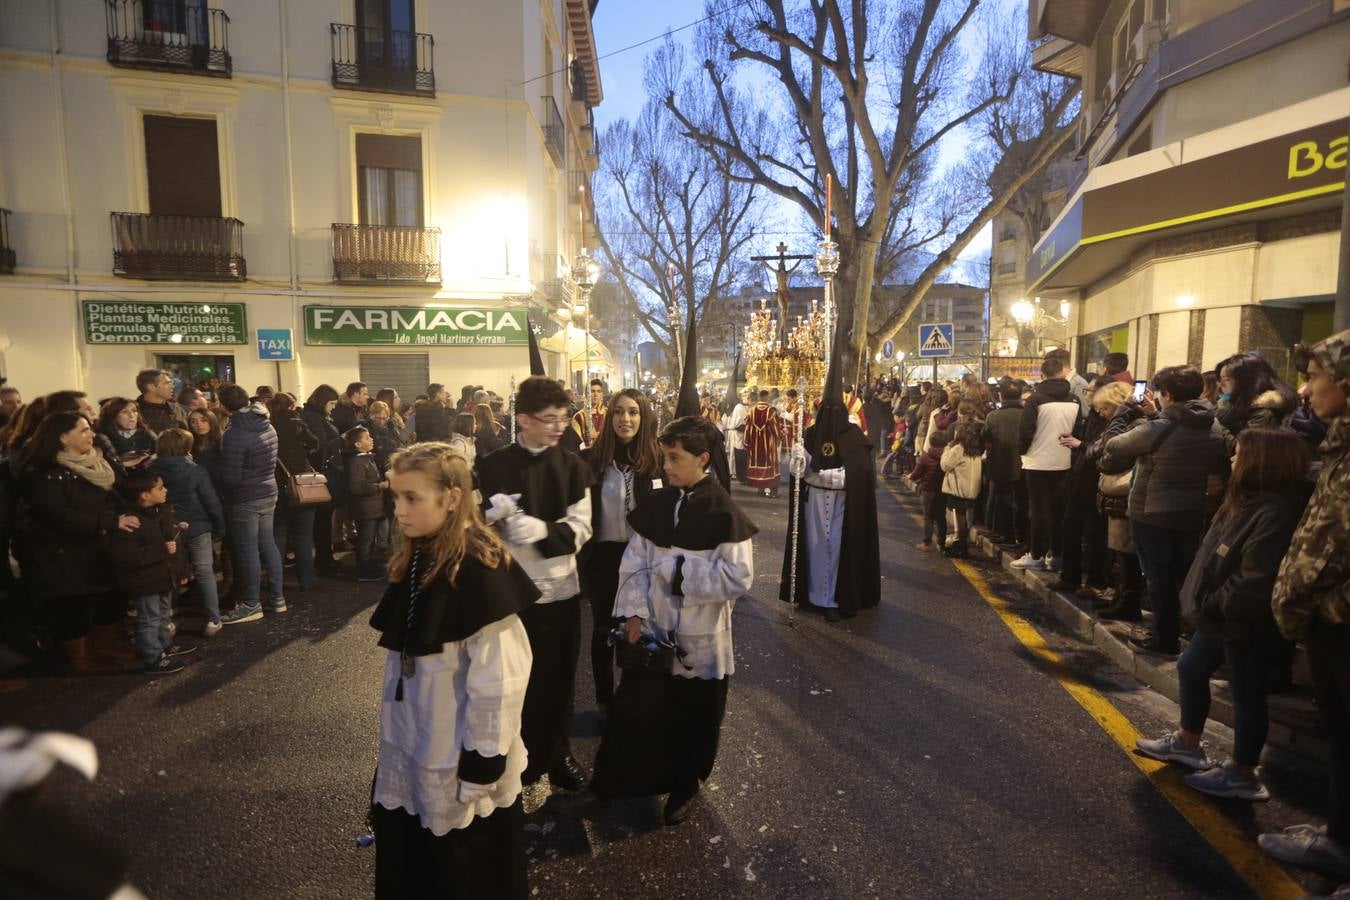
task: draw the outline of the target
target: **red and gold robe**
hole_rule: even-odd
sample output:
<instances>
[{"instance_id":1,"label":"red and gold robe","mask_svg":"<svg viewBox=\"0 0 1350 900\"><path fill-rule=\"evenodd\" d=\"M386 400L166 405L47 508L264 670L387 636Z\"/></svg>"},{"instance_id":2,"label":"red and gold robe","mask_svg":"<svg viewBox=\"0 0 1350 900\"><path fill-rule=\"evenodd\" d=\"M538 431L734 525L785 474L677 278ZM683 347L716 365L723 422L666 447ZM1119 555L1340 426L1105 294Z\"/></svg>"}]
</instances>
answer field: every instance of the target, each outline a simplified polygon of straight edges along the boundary
<instances>
[{"instance_id":1,"label":"red and gold robe","mask_svg":"<svg viewBox=\"0 0 1350 900\"><path fill-rule=\"evenodd\" d=\"M748 464L746 473L748 484L755 488L776 488L780 480L779 446L781 435L781 422L777 409L765 402L759 402L752 408L746 420L744 440Z\"/></svg>"},{"instance_id":2,"label":"red and gold robe","mask_svg":"<svg viewBox=\"0 0 1350 900\"><path fill-rule=\"evenodd\" d=\"M571 427L582 440L583 445L589 446L600 432L604 425L608 407L601 406L590 412L591 420L591 428L588 433L586 426L586 417L589 411L584 407L577 412L572 418Z\"/></svg>"}]
</instances>

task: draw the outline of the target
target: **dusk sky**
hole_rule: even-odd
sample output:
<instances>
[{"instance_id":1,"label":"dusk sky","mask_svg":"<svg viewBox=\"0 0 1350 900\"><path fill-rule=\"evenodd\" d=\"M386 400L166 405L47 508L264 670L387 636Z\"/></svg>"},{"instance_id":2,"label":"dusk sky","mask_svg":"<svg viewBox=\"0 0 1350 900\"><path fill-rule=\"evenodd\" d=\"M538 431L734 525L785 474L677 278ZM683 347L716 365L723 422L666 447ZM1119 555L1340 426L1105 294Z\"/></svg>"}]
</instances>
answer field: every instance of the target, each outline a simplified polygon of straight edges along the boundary
<instances>
[{"instance_id":1,"label":"dusk sky","mask_svg":"<svg viewBox=\"0 0 1350 900\"><path fill-rule=\"evenodd\" d=\"M646 56L658 46L664 32L696 22L706 14L703 0L669 0L635 3L618 0L604 0L597 8L593 22L600 62L604 101L596 110L596 120L600 129L621 118L631 118L639 113L646 99L643 83L643 67ZM966 271L951 270L941 279L984 283L990 246L991 229L986 228L960 257L971 264L959 267ZM657 39L642 46L611 56L606 55L652 37ZM697 29L689 28L675 35L676 39L691 39ZM804 234L787 235L789 242L801 243L805 238ZM779 235L765 235L765 245L770 246L779 240ZM799 227L795 221L785 227L795 230ZM792 208L786 215L794 215L796 207Z\"/></svg>"}]
</instances>

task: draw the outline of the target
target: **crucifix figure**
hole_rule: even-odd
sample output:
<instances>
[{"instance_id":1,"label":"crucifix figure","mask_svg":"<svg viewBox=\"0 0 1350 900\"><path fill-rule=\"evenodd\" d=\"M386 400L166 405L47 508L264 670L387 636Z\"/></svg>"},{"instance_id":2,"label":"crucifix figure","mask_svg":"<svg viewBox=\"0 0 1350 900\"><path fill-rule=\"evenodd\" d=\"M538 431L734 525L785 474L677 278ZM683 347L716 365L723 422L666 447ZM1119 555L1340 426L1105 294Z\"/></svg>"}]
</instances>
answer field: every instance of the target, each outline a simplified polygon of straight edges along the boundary
<instances>
[{"instance_id":1,"label":"crucifix figure","mask_svg":"<svg viewBox=\"0 0 1350 900\"><path fill-rule=\"evenodd\" d=\"M779 333L778 338L780 347L786 346L788 331L788 305L790 297L789 277L801 265L802 261L814 258L809 255L787 255L787 244L780 242L776 248L778 256L753 256L751 261L760 261L765 263L770 272L774 273L776 280L776 299L779 310ZM788 268L787 261L794 261L792 266ZM777 267L772 266L777 261Z\"/></svg>"}]
</instances>

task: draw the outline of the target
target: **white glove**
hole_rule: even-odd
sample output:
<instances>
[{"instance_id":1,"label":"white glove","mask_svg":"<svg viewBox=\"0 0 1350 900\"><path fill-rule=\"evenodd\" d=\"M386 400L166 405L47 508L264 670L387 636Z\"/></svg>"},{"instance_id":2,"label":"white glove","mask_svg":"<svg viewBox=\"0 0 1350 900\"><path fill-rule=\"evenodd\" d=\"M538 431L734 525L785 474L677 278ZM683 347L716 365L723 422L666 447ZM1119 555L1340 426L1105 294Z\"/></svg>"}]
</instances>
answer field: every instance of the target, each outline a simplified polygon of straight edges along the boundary
<instances>
[{"instance_id":1,"label":"white glove","mask_svg":"<svg viewBox=\"0 0 1350 900\"><path fill-rule=\"evenodd\" d=\"M804 447L800 445L794 445L789 452L789 471L795 477L800 477L805 473L807 462L807 454Z\"/></svg>"},{"instance_id":2,"label":"white glove","mask_svg":"<svg viewBox=\"0 0 1350 900\"><path fill-rule=\"evenodd\" d=\"M837 468L824 470L819 473L821 477L823 486L834 489L842 489L845 484L845 470L842 466Z\"/></svg>"},{"instance_id":3,"label":"white glove","mask_svg":"<svg viewBox=\"0 0 1350 900\"><path fill-rule=\"evenodd\" d=\"M492 784L481 784L460 780L458 790L458 802L467 805L472 804L489 795Z\"/></svg>"},{"instance_id":4,"label":"white glove","mask_svg":"<svg viewBox=\"0 0 1350 900\"><path fill-rule=\"evenodd\" d=\"M492 496L489 501L490 507L485 516L486 521L491 525L519 511L518 504L521 494L506 495L501 492Z\"/></svg>"},{"instance_id":5,"label":"white glove","mask_svg":"<svg viewBox=\"0 0 1350 900\"><path fill-rule=\"evenodd\" d=\"M548 533L547 523L538 518L522 514L517 514L506 519L503 525L503 532L508 541L517 544L532 544L545 538Z\"/></svg>"}]
</instances>

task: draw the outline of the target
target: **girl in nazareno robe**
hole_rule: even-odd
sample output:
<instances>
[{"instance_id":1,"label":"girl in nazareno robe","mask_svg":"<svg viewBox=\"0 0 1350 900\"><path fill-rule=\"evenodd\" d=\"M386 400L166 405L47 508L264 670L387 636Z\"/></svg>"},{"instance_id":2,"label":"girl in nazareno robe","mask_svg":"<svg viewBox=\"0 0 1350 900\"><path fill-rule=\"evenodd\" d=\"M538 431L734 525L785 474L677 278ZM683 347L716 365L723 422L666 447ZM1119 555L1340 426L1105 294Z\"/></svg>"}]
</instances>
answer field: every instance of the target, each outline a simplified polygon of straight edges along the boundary
<instances>
[{"instance_id":1,"label":"girl in nazareno robe","mask_svg":"<svg viewBox=\"0 0 1350 900\"><path fill-rule=\"evenodd\" d=\"M520 781L527 757L520 735L521 712L532 661L529 642L518 614L540 596L533 583L482 519L473 498L472 475L466 462L446 443L423 443L393 454L390 475L396 519L405 538L389 567L390 585L371 619L387 652L380 716L379 762L372 793L371 824L376 836L376 897L520 898L528 895Z\"/></svg>"}]
</instances>

